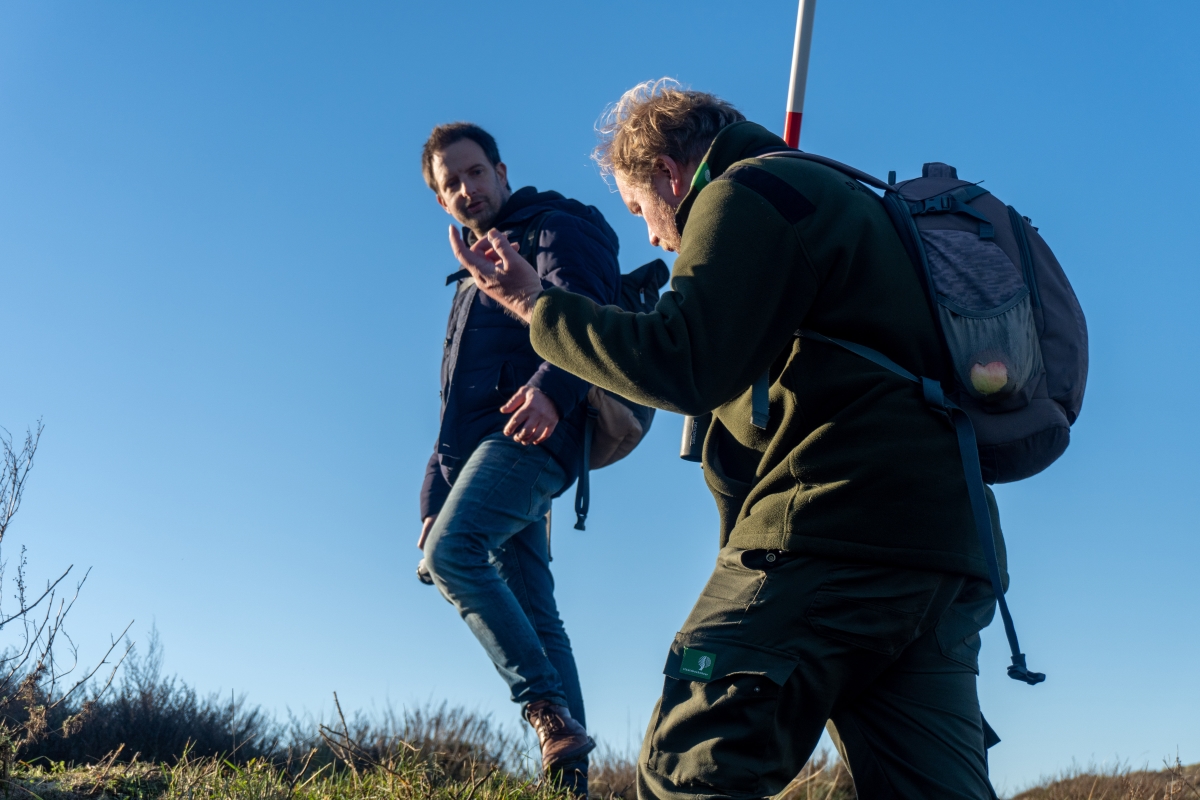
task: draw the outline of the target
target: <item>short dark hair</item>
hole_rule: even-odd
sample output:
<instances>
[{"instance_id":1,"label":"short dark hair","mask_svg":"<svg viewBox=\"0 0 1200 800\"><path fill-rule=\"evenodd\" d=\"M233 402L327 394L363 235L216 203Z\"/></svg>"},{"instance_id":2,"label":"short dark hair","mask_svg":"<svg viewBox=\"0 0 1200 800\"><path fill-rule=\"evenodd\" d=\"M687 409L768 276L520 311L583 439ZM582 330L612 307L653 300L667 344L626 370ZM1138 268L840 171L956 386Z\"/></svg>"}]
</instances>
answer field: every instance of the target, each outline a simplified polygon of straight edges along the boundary
<instances>
[{"instance_id":1,"label":"short dark hair","mask_svg":"<svg viewBox=\"0 0 1200 800\"><path fill-rule=\"evenodd\" d=\"M486 131L477 125L466 122L455 122L436 126L431 133L422 150L422 171L426 184L437 193L438 189L433 173L432 163L434 155L461 140L468 139L478 144L494 168L502 161L495 139Z\"/></svg>"}]
</instances>

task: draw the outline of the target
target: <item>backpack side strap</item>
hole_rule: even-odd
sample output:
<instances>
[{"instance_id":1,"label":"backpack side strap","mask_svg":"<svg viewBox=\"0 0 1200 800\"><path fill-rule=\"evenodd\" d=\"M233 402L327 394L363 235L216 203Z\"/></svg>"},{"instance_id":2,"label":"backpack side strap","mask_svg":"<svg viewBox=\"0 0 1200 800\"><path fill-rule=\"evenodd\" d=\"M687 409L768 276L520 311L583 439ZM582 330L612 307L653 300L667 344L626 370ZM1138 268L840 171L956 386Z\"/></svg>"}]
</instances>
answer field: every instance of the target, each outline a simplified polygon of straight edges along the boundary
<instances>
[{"instance_id":1,"label":"backpack side strap","mask_svg":"<svg viewBox=\"0 0 1200 800\"><path fill-rule=\"evenodd\" d=\"M956 433L976 529L987 564L990 581L999 606L1011 653L1011 663L1007 670L1009 677L1033 685L1045 681L1045 674L1033 672L1027 668L1025 655L1021 653L1014 624L1005 597L999 569L990 512L987 503L974 428L967 414L945 395L940 383L926 377L919 378L878 351L858 344L830 337L808 330L801 330L796 333L798 337L835 345L856 354L897 375L920 385L926 402L932 410L947 417L953 425Z\"/></svg>"},{"instance_id":2,"label":"backpack side strap","mask_svg":"<svg viewBox=\"0 0 1200 800\"><path fill-rule=\"evenodd\" d=\"M574 529L582 531L586 530L586 521L590 506L590 466L592 443L599 414L599 410L589 403L587 409L587 413L581 454L582 466L577 481L574 509L577 517Z\"/></svg>"}]
</instances>

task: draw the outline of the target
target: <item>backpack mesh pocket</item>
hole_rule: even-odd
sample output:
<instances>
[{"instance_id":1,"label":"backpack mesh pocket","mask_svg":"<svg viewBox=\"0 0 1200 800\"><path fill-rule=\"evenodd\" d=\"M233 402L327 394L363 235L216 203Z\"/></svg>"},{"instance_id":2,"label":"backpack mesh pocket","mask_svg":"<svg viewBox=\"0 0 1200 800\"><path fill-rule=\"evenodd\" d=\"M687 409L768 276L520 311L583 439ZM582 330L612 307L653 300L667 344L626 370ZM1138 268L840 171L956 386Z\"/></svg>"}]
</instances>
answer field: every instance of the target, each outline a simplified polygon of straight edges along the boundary
<instances>
[{"instance_id":1,"label":"backpack mesh pocket","mask_svg":"<svg viewBox=\"0 0 1200 800\"><path fill-rule=\"evenodd\" d=\"M1029 290L1020 271L998 245L971 232L952 230L920 231L945 338L959 383L974 398L989 406L1026 405L1043 367Z\"/></svg>"}]
</instances>

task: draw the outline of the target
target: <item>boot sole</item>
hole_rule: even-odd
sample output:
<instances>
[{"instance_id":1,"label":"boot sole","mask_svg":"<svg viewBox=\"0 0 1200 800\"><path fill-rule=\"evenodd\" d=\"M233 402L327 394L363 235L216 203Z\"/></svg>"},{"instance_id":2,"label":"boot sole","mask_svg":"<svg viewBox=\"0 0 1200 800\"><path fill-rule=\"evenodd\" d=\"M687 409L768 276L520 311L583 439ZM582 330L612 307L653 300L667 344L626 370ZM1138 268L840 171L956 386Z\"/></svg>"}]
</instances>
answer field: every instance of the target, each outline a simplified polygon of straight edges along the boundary
<instances>
[{"instance_id":1,"label":"boot sole","mask_svg":"<svg viewBox=\"0 0 1200 800\"><path fill-rule=\"evenodd\" d=\"M544 771L551 771L563 765L579 759L593 751L596 746L595 741L589 736L586 744L576 749L560 755L552 762L548 763L544 763Z\"/></svg>"}]
</instances>

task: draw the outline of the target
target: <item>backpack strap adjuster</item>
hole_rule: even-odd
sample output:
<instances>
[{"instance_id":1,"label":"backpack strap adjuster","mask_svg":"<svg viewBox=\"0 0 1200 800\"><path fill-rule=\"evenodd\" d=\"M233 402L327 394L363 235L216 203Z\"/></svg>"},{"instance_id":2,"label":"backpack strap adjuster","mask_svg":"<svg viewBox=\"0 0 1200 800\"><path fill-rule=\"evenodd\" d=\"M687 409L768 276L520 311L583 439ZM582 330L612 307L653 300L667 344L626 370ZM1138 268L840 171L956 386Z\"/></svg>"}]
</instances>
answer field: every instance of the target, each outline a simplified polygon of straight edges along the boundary
<instances>
[{"instance_id":1,"label":"backpack strap adjuster","mask_svg":"<svg viewBox=\"0 0 1200 800\"><path fill-rule=\"evenodd\" d=\"M944 414L948 412L944 391L940 383L922 375L920 381L925 402L934 409Z\"/></svg>"}]
</instances>

